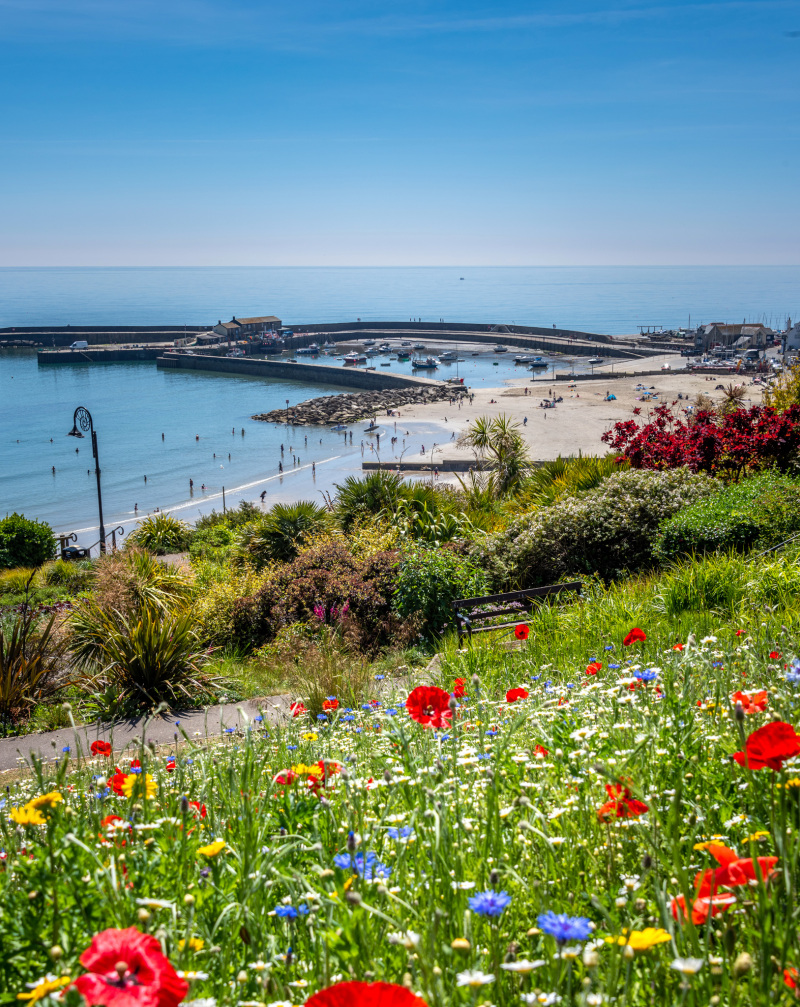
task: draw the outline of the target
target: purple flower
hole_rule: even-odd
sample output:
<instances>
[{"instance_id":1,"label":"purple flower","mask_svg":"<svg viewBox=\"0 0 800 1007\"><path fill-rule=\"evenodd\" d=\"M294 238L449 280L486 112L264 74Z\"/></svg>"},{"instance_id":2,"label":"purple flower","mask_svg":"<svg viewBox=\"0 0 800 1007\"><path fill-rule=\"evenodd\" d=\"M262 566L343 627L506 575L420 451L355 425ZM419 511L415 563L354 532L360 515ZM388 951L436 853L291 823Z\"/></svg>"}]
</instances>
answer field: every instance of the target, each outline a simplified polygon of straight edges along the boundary
<instances>
[{"instance_id":1,"label":"purple flower","mask_svg":"<svg viewBox=\"0 0 800 1007\"><path fill-rule=\"evenodd\" d=\"M352 869L361 877L368 881L374 881L381 877L387 878L392 874L392 869L382 863L374 852L370 851L365 854L360 852L356 854L345 853L334 856L333 861L336 866L344 870Z\"/></svg>"},{"instance_id":2,"label":"purple flower","mask_svg":"<svg viewBox=\"0 0 800 1007\"><path fill-rule=\"evenodd\" d=\"M325 608L321 605L317 603L313 607L313 612L315 616L319 621L324 622L325 620Z\"/></svg>"},{"instance_id":3,"label":"purple flower","mask_svg":"<svg viewBox=\"0 0 800 1007\"><path fill-rule=\"evenodd\" d=\"M289 919L296 919L300 915L307 915L309 911L307 904L302 904L297 907L280 904L275 906L275 912L277 916Z\"/></svg>"},{"instance_id":4,"label":"purple flower","mask_svg":"<svg viewBox=\"0 0 800 1007\"><path fill-rule=\"evenodd\" d=\"M492 890L487 890L468 899L468 903L471 910L479 915L494 917L499 917L511 902L511 898L506 891L496 892Z\"/></svg>"}]
</instances>

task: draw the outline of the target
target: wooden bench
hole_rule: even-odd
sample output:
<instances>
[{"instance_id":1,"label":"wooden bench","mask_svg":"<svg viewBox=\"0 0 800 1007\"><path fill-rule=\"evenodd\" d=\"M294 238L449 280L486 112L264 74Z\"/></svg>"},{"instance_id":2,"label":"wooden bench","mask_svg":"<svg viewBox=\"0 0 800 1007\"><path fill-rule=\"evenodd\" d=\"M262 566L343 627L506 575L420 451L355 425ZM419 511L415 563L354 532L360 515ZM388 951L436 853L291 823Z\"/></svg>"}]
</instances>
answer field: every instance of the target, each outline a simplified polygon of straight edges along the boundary
<instances>
[{"instance_id":1,"label":"wooden bench","mask_svg":"<svg viewBox=\"0 0 800 1007\"><path fill-rule=\"evenodd\" d=\"M471 638L474 633L514 627L525 621L536 602L546 597L568 591L575 592L579 597L582 589L582 582L575 581L480 597L460 599L453 602L454 613L460 644L465 633ZM517 615L516 621L487 625L474 625L478 623L486 623L499 617Z\"/></svg>"}]
</instances>

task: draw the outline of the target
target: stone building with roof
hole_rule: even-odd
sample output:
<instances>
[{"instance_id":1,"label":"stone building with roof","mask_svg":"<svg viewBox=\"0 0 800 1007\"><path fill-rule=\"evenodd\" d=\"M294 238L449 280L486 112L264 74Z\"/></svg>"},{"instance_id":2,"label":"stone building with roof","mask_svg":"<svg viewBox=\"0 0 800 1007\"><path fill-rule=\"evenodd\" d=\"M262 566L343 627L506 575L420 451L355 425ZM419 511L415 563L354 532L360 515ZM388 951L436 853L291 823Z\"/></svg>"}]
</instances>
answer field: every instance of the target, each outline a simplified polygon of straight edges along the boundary
<instances>
[{"instance_id":1,"label":"stone building with roof","mask_svg":"<svg viewBox=\"0 0 800 1007\"><path fill-rule=\"evenodd\" d=\"M256 316L236 319L233 315L231 321L222 323L221 319L213 329L215 333L232 340L260 334L271 330L276 331L281 327L282 323L280 319L275 316Z\"/></svg>"}]
</instances>

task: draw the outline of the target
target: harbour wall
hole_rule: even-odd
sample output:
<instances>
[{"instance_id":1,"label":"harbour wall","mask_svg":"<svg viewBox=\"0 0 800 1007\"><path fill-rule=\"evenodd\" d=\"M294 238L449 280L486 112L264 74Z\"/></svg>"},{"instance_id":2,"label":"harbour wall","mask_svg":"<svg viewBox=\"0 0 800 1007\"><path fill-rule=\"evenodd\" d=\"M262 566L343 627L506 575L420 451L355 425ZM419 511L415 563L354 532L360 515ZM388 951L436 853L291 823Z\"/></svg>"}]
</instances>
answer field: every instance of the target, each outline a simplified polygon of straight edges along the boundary
<instances>
[{"instance_id":1,"label":"harbour wall","mask_svg":"<svg viewBox=\"0 0 800 1007\"><path fill-rule=\"evenodd\" d=\"M85 325L67 326L45 326L41 327L21 326L0 328L0 341L9 340L29 339L42 346L59 347L68 347L73 341L86 340L90 345L107 344L128 344L137 340L149 343L173 342L177 339L207 331L211 326L186 325L172 326L162 324L155 326L89 326Z\"/></svg>"},{"instance_id":2,"label":"harbour wall","mask_svg":"<svg viewBox=\"0 0 800 1007\"><path fill-rule=\"evenodd\" d=\"M286 327L304 333L328 333L366 331L374 330L380 331L404 330L410 333L459 332L481 333L487 335L496 343L498 335L504 337L514 333L522 335L557 336L592 341L610 341L613 337L603 334L589 333L576 330L495 323L430 322L394 321L359 321L336 323L317 323L290 325L287 322Z\"/></svg>"},{"instance_id":3,"label":"harbour wall","mask_svg":"<svg viewBox=\"0 0 800 1007\"><path fill-rule=\"evenodd\" d=\"M351 368L309 364L292 364L288 362L247 358L216 357L211 355L170 353L157 357L158 368L206 371L311 383L358 389L381 390L414 386L441 386L441 382L432 379Z\"/></svg>"}]
</instances>

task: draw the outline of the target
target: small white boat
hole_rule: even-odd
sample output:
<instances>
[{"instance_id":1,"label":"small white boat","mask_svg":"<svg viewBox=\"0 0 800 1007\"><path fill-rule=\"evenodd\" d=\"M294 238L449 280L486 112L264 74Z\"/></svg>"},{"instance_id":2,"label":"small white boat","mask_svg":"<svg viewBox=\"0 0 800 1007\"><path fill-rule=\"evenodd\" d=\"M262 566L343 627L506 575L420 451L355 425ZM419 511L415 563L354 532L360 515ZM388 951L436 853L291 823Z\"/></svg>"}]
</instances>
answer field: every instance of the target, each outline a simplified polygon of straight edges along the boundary
<instances>
[{"instance_id":1,"label":"small white boat","mask_svg":"<svg viewBox=\"0 0 800 1007\"><path fill-rule=\"evenodd\" d=\"M444 361L455 361L457 358L457 354L453 351L447 350L439 354L439 360Z\"/></svg>"},{"instance_id":2,"label":"small white boat","mask_svg":"<svg viewBox=\"0 0 800 1007\"><path fill-rule=\"evenodd\" d=\"M340 423L335 425L330 428L334 431L343 431L347 429L346 425Z\"/></svg>"},{"instance_id":3,"label":"small white boat","mask_svg":"<svg viewBox=\"0 0 800 1007\"><path fill-rule=\"evenodd\" d=\"M504 345L498 343L494 348L494 353L503 353L508 352L508 348Z\"/></svg>"},{"instance_id":4,"label":"small white boat","mask_svg":"<svg viewBox=\"0 0 800 1007\"><path fill-rule=\"evenodd\" d=\"M588 358L587 363L591 365L596 365L604 363L604 358L597 356Z\"/></svg>"},{"instance_id":5,"label":"small white boat","mask_svg":"<svg viewBox=\"0 0 800 1007\"><path fill-rule=\"evenodd\" d=\"M439 365L439 361L433 357L428 357L423 360L416 360L412 361L412 369L436 369Z\"/></svg>"},{"instance_id":6,"label":"small white boat","mask_svg":"<svg viewBox=\"0 0 800 1007\"><path fill-rule=\"evenodd\" d=\"M315 344L312 344L307 347L300 348L296 350L297 355L318 355L320 351L319 347Z\"/></svg>"},{"instance_id":7,"label":"small white boat","mask_svg":"<svg viewBox=\"0 0 800 1007\"><path fill-rule=\"evenodd\" d=\"M323 345L324 350L325 349L335 349L337 344L329 340L327 340Z\"/></svg>"},{"instance_id":8,"label":"small white boat","mask_svg":"<svg viewBox=\"0 0 800 1007\"><path fill-rule=\"evenodd\" d=\"M388 353L392 352L392 348L390 344L384 342L378 346L378 350L382 353Z\"/></svg>"},{"instance_id":9,"label":"small white boat","mask_svg":"<svg viewBox=\"0 0 800 1007\"><path fill-rule=\"evenodd\" d=\"M344 366L354 366L367 363L367 358L365 354L361 354L357 352L351 352L343 356L343 362Z\"/></svg>"},{"instance_id":10,"label":"small white boat","mask_svg":"<svg viewBox=\"0 0 800 1007\"><path fill-rule=\"evenodd\" d=\"M236 347L227 353L226 352L226 357L233 358L238 358L246 356L241 348Z\"/></svg>"},{"instance_id":11,"label":"small white boat","mask_svg":"<svg viewBox=\"0 0 800 1007\"><path fill-rule=\"evenodd\" d=\"M532 359L530 355L526 355L518 355L513 358L513 362L516 364L529 364Z\"/></svg>"},{"instance_id":12,"label":"small white boat","mask_svg":"<svg viewBox=\"0 0 800 1007\"><path fill-rule=\"evenodd\" d=\"M364 345L368 347L371 346L375 345L376 340L372 339L368 339L364 341Z\"/></svg>"},{"instance_id":13,"label":"small white boat","mask_svg":"<svg viewBox=\"0 0 800 1007\"><path fill-rule=\"evenodd\" d=\"M410 341L402 341L400 345L403 347L411 347L412 345Z\"/></svg>"},{"instance_id":14,"label":"small white boat","mask_svg":"<svg viewBox=\"0 0 800 1007\"><path fill-rule=\"evenodd\" d=\"M528 365L530 369L546 368L548 365L547 361L540 356L538 356L531 359L529 365Z\"/></svg>"},{"instance_id":15,"label":"small white boat","mask_svg":"<svg viewBox=\"0 0 800 1007\"><path fill-rule=\"evenodd\" d=\"M426 346L424 344L420 343L416 343L412 345L414 350L422 351L426 350Z\"/></svg>"}]
</instances>

